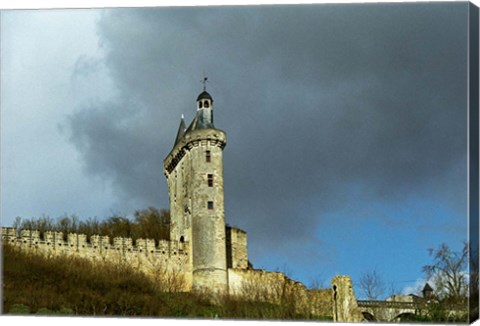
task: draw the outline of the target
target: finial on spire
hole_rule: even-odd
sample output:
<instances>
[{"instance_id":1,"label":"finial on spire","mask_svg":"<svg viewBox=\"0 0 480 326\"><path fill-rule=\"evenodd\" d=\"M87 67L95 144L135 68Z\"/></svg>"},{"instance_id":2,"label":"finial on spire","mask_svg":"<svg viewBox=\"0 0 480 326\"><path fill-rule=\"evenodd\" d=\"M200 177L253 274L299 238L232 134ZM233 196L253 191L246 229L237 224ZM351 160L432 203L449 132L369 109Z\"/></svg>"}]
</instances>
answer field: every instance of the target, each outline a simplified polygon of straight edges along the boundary
<instances>
[{"instance_id":1,"label":"finial on spire","mask_svg":"<svg viewBox=\"0 0 480 326\"><path fill-rule=\"evenodd\" d=\"M208 78L209 77L204 77L202 81L203 85L203 91L206 91L206 85Z\"/></svg>"},{"instance_id":2,"label":"finial on spire","mask_svg":"<svg viewBox=\"0 0 480 326\"><path fill-rule=\"evenodd\" d=\"M181 119L184 119L184 114L182 112L181 117Z\"/></svg>"}]
</instances>

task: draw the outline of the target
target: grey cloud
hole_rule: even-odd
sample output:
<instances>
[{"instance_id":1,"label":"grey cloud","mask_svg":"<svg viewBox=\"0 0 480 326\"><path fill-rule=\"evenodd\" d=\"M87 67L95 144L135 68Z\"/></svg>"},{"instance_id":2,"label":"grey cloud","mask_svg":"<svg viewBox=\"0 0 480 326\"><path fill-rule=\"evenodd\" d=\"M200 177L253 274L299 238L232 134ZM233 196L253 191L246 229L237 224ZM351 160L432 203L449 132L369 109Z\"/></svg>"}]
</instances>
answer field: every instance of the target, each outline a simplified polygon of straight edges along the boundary
<instances>
[{"instance_id":1,"label":"grey cloud","mask_svg":"<svg viewBox=\"0 0 480 326\"><path fill-rule=\"evenodd\" d=\"M101 65L103 64L102 60L98 58L94 58L86 56L87 55L81 55L76 61L74 65L73 70L72 76L84 76L92 74L97 72L101 69Z\"/></svg>"},{"instance_id":2,"label":"grey cloud","mask_svg":"<svg viewBox=\"0 0 480 326\"><path fill-rule=\"evenodd\" d=\"M105 63L120 94L115 103L98 103L97 107L82 110L70 117L71 139L83 156L87 172L91 175L101 175L112 181L122 202L129 202L125 209L141 208L143 204L166 207L168 193L162 174L162 161L171 149L181 113L189 119L193 118L195 97L201 90L200 80L204 71L210 78L209 90L214 98L216 126L227 132L228 144L225 150L225 179L227 220L248 230L250 239L264 250L274 249L279 243L292 244L299 238L313 239L312 232L321 220L322 212L342 206L342 198L353 183L365 187L365 200L396 201L426 186L432 194L444 194L441 189L453 187L462 191L463 171L453 178L440 178L466 161L466 20L467 4L452 4L423 4L280 6L142 9L120 9L107 11L99 22L98 29L102 44L108 53ZM458 202L458 197L447 199Z\"/></svg>"}]
</instances>

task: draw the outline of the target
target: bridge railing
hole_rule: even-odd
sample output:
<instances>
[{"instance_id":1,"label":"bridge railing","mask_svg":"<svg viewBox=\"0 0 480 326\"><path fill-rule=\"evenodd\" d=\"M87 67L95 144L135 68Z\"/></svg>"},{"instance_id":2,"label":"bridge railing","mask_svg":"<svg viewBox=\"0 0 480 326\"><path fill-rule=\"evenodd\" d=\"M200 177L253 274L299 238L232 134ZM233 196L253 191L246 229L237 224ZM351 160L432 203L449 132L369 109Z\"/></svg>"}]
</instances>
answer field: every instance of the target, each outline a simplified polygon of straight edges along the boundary
<instances>
[{"instance_id":1,"label":"bridge railing","mask_svg":"<svg viewBox=\"0 0 480 326\"><path fill-rule=\"evenodd\" d=\"M386 308L407 309L417 309L422 304L419 302L412 302L392 301L370 300L357 300L357 303L358 307L369 308L377 307Z\"/></svg>"}]
</instances>

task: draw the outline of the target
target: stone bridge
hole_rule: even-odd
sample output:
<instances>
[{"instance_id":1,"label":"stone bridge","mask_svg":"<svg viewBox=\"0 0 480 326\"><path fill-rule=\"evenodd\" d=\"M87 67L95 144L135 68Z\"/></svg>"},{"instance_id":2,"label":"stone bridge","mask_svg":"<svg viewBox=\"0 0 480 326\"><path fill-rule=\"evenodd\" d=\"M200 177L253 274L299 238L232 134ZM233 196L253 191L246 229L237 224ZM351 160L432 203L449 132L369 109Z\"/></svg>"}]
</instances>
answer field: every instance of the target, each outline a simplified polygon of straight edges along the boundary
<instances>
[{"instance_id":1,"label":"stone bridge","mask_svg":"<svg viewBox=\"0 0 480 326\"><path fill-rule=\"evenodd\" d=\"M372 300L356 300L351 279L347 276L337 276L332 279L333 319L336 322L344 322L351 323L369 321L391 322L408 321L419 316L427 313L428 299L430 295L424 291L424 297L420 297L412 294L408 295L393 295L384 301Z\"/></svg>"},{"instance_id":2,"label":"stone bridge","mask_svg":"<svg viewBox=\"0 0 480 326\"><path fill-rule=\"evenodd\" d=\"M422 299L414 296L393 296L386 301L370 300L357 300L357 306L366 321L383 321L396 322L404 320L408 320L413 316L422 314L422 310L426 309Z\"/></svg>"}]
</instances>

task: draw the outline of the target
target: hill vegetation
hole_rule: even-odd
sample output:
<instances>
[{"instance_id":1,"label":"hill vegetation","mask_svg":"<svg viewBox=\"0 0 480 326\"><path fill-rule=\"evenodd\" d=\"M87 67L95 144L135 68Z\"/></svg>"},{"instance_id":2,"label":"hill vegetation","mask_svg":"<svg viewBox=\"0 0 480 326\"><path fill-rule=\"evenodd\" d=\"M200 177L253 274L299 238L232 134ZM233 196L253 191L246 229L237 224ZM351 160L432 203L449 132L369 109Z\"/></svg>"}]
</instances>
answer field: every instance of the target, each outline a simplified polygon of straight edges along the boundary
<instances>
[{"instance_id":1,"label":"hill vegetation","mask_svg":"<svg viewBox=\"0 0 480 326\"><path fill-rule=\"evenodd\" d=\"M225 296L216 304L212 304L204 295L191 293L165 292L165 287L152 281L143 274L127 266L99 262L93 263L85 259L74 257L60 257L46 258L37 254L19 250L6 243L3 248L3 264L4 268L3 287L3 313L8 314L76 315L83 316L138 316L188 318L266 319L330 319L316 316L295 314L289 307L294 303L287 302L277 305L251 300L242 300Z\"/></svg>"}]
</instances>

